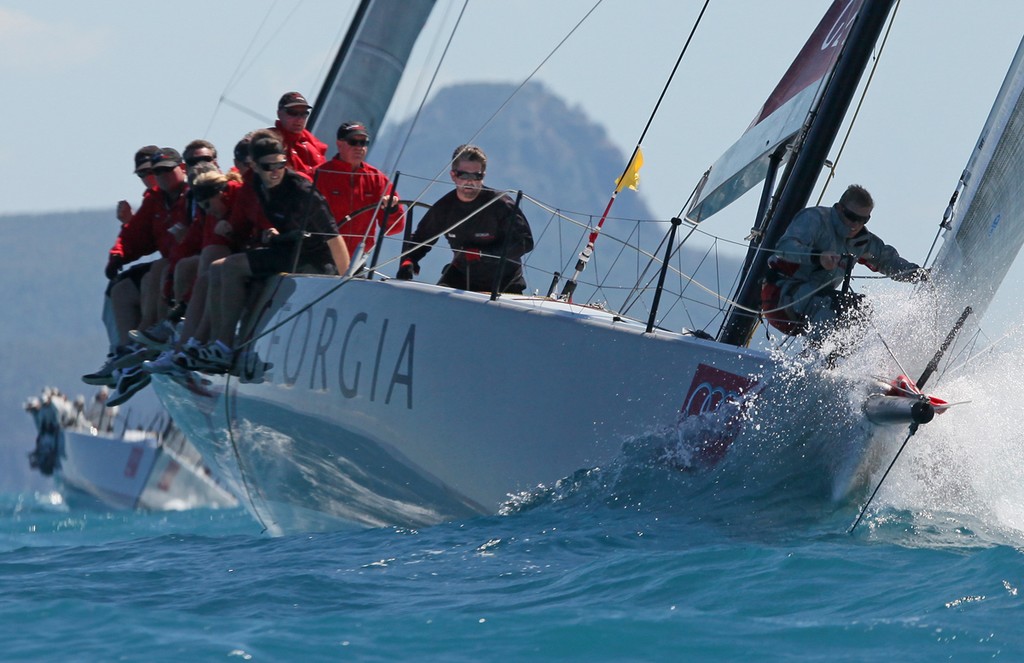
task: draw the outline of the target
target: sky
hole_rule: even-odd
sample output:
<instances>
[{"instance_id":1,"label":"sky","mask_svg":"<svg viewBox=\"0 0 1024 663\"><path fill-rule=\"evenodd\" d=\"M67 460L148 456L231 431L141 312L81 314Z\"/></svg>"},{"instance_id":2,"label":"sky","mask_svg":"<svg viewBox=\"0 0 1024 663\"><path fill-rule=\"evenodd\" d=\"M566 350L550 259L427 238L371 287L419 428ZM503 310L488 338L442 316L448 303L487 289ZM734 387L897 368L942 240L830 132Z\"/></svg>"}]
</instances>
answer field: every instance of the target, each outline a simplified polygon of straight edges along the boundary
<instances>
[{"instance_id":1,"label":"sky","mask_svg":"<svg viewBox=\"0 0 1024 663\"><path fill-rule=\"evenodd\" d=\"M355 6L343 0L149 3L114 0L95 2L0 1L0 89L4 90L5 139L0 142L0 214L110 208L120 199L139 200L139 183L132 173L132 154L149 142L181 148L192 138L208 138L227 154L240 136L271 121L279 95L292 88L314 96ZM871 228L912 260L922 261L1022 34L1024 4L1016 0L902 0L869 90L824 201L833 202L848 182L866 185L877 201ZM534 77L603 126L625 157L637 142L704 0L530 0L498 1L470 0L432 89L456 82L522 82L548 57ZM829 5L829 0L712 0L643 144L645 155L639 194L657 217L677 215L703 171L739 137ZM439 0L416 49L389 116L394 121L410 116L421 101L463 4ZM749 197L705 224L705 231L741 239L751 222L755 202ZM559 50L552 50L593 7L591 15ZM383 166L384 156L371 153L369 160ZM467 139L479 128L466 126Z\"/></svg>"}]
</instances>

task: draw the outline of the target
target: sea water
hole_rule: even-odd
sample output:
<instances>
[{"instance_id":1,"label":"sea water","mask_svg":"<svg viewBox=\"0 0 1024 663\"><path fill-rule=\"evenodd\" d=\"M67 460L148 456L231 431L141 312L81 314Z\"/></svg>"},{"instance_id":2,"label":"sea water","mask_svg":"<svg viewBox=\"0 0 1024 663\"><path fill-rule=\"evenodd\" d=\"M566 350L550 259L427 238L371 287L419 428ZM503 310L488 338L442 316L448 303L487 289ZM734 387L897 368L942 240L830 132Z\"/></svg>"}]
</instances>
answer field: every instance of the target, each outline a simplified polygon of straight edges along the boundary
<instances>
[{"instance_id":1,"label":"sea water","mask_svg":"<svg viewBox=\"0 0 1024 663\"><path fill-rule=\"evenodd\" d=\"M51 491L0 495L0 659L5 661L412 660L463 661L575 660L584 661L722 660L843 661L1021 660L1024 655L1024 444L1014 390L1024 365L1024 352L989 353L962 372L943 377L942 394L952 401L972 400L922 428L909 442L855 532L849 528L908 431L894 428L890 450L868 470L858 463L862 431L841 416L842 406L818 395L802 403L798 385L782 404L756 403L742 434L722 464L701 471L687 467L681 432L670 424L624 440L621 456L604 468L584 468L559 482L512 497L499 514L417 529L387 528L269 538L243 510L197 510L175 513L119 513L68 507Z\"/></svg>"}]
</instances>

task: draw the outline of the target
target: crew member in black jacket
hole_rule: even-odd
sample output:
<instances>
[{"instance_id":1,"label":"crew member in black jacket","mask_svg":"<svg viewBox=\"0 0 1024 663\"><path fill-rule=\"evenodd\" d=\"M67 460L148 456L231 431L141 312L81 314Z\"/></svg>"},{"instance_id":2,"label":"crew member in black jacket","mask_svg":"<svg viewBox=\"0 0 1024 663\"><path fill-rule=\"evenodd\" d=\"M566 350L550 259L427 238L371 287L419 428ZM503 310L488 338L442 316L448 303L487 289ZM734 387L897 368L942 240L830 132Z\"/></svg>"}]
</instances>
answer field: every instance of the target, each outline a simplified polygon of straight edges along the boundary
<instances>
[{"instance_id":1,"label":"crew member in black jacket","mask_svg":"<svg viewBox=\"0 0 1024 663\"><path fill-rule=\"evenodd\" d=\"M450 264L445 267L438 284L465 290L491 292L497 282L498 292L521 294L526 288L521 261L522 256L532 250L534 245L531 230L525 217L508 196L483 186L487 157L480 148L472 145L462 145L453 152L451 176L456 188L439 199L421 220L403 251L404 258L397 274L398 279L410 279L419 272L419 262L429 251L442 233L447 238L454 255Z\"/></svg>"}]
</instances>

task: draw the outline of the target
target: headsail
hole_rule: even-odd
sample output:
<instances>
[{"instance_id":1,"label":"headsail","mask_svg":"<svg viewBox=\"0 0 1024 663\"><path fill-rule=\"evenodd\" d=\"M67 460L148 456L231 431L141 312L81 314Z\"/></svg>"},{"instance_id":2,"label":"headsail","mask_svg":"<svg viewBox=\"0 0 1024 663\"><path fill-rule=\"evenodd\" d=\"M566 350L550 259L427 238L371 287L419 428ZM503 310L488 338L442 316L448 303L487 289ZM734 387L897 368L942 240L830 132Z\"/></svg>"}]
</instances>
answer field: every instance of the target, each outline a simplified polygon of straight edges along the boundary
<instances>
[{"instance_id":1,"label":"headsail","mask_svg":"<svg viewBox=\"0 0 1024 663\"><path fill-rule=\"evenodd\" d=\"M358 120L364 122L372 135L376 135L396 89L413 47L434 5L433 0L363 0L358 8L337 56L317 99L310 121L310 130L321 140L330 145L334 145L337 127L346 120Z\"/></svg>"},{"instance_id":2,"label":"headsail","mask_svg":"<svg viewBox=\"0 0 1024 663\"><path fill-rule=\"evenodd\" d=\"M802 126L822 87L821 83L831 70L862 4L862 0L835 0L832 4L787 71L740 139L721 156L712 167L701 198L687 216L694 221L701 221L727 206L765 178L771 154L780 146L792 140Z\"/></svg>"},{"instance_id":3,"label":"headsail","mask_svg":"<svg viewBox=\"0 0 1024 663\"><path fill-rule=\"evenodd\" d=\"M933 280L942 288L942 302L953 316L968 305L972 306L978 319L983 315L1024 242L1024 199L1019 191L1024 174L1024 40L1022 40L990 113L961 178L963 188L955 217L932 267Z\"/></svg>"}]
</instances>

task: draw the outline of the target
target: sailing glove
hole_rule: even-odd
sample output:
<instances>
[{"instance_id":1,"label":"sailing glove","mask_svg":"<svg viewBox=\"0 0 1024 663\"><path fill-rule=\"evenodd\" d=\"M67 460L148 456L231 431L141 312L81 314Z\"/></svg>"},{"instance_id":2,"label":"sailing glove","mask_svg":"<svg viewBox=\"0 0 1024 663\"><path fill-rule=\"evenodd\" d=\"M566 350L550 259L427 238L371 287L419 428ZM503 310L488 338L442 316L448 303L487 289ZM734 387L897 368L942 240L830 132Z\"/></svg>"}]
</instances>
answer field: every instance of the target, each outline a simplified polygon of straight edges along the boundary
<instances>
[{"instance_id":1,"label":"sailing glove","mask_svg":"<svg viewBox=\"0 0 1024 663\"><path fill-rule=\"evenodd\" d=\"M116 278L124 264L124 260L121 256L115 255L110 255L105 271L105 276L110 280Z\"/></svg>"},{"instance_id":2,"label":"sailing glove","mask_svg":"<svg viewBox=\"0 0 1024 663\"><path fill-rule=\"evenodd\" d=\"M410 260L404 260L397 272L396 278L400 280L409 280L413 279L414 275L418 275L420 270L418 264L417 264Z\"/></svg>"}]
</instances>

